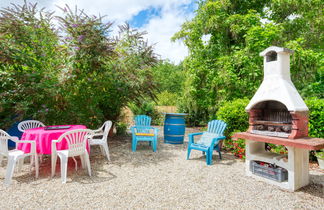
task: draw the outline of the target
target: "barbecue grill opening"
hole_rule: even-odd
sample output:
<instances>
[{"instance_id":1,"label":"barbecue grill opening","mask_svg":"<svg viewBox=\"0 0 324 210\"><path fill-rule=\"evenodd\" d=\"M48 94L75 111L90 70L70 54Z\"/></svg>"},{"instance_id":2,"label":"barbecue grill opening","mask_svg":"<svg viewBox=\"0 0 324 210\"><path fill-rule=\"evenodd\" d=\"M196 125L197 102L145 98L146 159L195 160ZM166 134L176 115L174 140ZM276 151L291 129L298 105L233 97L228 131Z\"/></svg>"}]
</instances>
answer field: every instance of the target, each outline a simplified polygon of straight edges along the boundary
<instances>
[{"instance_id":1,"label":"barbecue grill opening","mask_svg":"<svg viewBox=\"0 0 324 210\"><path fill-rule=\"evenodd\" d=\"M252 133L255 133L264 135L284 137L288 137L291 132L292 128L292 117L286 106L280 102L276 101L264 101L257 104L251 109L256 113L253 119L252 124L253 126Z\"/></svg>"}]
</instances>

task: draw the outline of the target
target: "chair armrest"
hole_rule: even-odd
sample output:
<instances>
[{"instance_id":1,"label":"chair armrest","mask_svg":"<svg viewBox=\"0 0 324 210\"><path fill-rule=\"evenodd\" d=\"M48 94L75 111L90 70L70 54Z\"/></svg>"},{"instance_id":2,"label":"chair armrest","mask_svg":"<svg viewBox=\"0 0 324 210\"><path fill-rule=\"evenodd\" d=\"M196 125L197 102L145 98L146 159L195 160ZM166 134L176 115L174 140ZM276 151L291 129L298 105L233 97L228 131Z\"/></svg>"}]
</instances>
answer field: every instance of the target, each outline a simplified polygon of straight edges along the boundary
<instances>
[{"instance_id":1,"label":"chair armrest","mask_svg":"<svg viewBox=\"0 0 324 210\"><path fill-rule=\"evenodd\" d=\"M103 130L100 128L96 130L92 130L93 133L103 133Z\"/></svg>"},{"instance_id":2,"label":"chair armrest","mask_svg":"<svg viewBox=\"0 0 324 210\"><path fill-rule=\"evenodd\" d=\"M217 142L218 145L219 141L226 139L226 136L218 136L220 137L213 138L213 139L210 146L211 148L215 148L214 147Z\"/></svg>"},{"instance_id":3,"label":"chair armrest","mask_svg":"<svg viewBox=\"0 0 324 210\"><path fill-rule=\"evenodd\" d=\"M17 149L17 145L21 143L27 143L31 144L31 148L30 153L31 153L35 154L36 152L36 142L33 140L18 140L18 138L16 137L14 138L17 138L17 141L15 141L16 143L16 147ZM11 140L13 140L12 138Z\"/></svg>"},{"instance_id":4,"label":"chair armrest","mask_svg":"<svg viewBox=\"0 0 324 210\"><path fill-rule=\"evenodd\" d=\"M103 133L96 133L88 135L87 136L88 139L92 139L94 137L98 136L102 136L105 134Z\"/></svg>"},{"instance_id":5,"label":"chair armrest","mask_svg":"<svg viewBox=\"0 0 324 210\"><path fill-rule=\"evenodd\" d=\"M194 142L194 136L198 135L202 135L203 133L204 132L201 132L197 133L192 133L188 134L189 140L189 144L195 143Z\"/></svg>"},{"instance_id":6,"label":"chair armrest","mask_svg":"<svg viewBox=\"0 0 324 210\"><path fill-rule=\"evenodd\" d=\"M201 135L204 133L202 132L198 132L200 133L189 133L188 136L192 136Z\"/></svg>"},{"instance_id":7,"label":"chair armrest","mask_svg":"<svg viewBox=\"0 0 324 210\"><path fill-rule=\"evenodd\" d=\"M157 130L158 132L158 128L157 128L150 126L133 126L130 128L131 130L136 132L138 130L136 129L141 129L146 130L144 129L149 130L155 130L153 131Z\"/></svg>"}]
</instances>

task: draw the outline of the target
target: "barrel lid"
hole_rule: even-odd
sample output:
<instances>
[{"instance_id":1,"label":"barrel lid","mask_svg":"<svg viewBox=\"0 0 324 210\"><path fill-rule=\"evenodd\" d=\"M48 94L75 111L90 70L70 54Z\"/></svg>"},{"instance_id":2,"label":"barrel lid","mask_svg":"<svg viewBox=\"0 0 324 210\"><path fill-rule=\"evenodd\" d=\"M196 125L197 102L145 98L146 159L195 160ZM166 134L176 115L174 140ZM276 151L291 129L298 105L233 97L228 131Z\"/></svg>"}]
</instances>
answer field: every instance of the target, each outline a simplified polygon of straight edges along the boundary
<instances>
[{"instance_id":1,"label":"barrel lid","mask_svg":"<svg viewBox=\"0 0 324 210\"><path fill-rule=\"evenodd\" d=\"M189 115L186 113L162 113L166 115L171 115L184 116Z\"/></svg>"}]
</instances>

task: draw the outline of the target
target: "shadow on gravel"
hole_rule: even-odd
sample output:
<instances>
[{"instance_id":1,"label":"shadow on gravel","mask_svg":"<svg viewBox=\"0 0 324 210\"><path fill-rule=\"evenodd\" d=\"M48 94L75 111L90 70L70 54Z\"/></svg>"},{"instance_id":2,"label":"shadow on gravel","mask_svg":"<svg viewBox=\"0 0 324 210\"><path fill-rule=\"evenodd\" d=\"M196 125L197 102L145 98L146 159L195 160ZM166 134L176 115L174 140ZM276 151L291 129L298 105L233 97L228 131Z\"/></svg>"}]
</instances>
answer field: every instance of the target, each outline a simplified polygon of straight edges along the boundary
<instances>
[{"instance_id":1,"label":"shadow on gravel","mask_svg":"<svg viewBox=\"0 0 324 210\"><path fill-rule=\"evenodd\" d=\"M311 184L307 186L302 188L299 190L297 190L311 195L314 196L321 198L324 198L324 189L323 185L319 184Z\"/></svg>"}]
</instances>

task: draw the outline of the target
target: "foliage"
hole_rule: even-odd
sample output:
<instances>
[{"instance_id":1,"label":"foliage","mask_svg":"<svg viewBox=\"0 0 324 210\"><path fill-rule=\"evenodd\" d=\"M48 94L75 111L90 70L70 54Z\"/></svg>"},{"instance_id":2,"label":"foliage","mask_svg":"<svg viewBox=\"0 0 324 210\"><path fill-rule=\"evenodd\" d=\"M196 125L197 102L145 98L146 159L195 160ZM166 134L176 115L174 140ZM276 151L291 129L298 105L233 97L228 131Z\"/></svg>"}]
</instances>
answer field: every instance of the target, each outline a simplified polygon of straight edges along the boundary
<instances>
[{"instance_id":1,"label":"foliage","mask_svg":"<svg viewBox=\"0 0 324 210\"><path fill-rule=\"evenodd\" d=\"M309 98L305 100L305 102L309 109L309 136L320 138L324 138L324 126L323 128L324 122L324 99L310 98Z\"/></svg>"},{"instance_id":2,"label":"foliage","mask_svg":"<svg viewBox=\"0 0 324 210\"><path fill-rule=\"evenodd\" d=\"M14 121L27 117L35 118L47 122L51 115L56 107L56 100L58 96L58 73L62 67L61 63L62 53L62 48L59 44L59 41L57 33L52 22L53 17L52 13L37 9L35 5L29 5L25 3L23 6L17 6L0 10L0 78L1 82L0 89L0 111L1 127L6 127Z\"/></svg>"},{"instance_id":3,"label":"foliage","mask_svg":"<svg viewBox=\"0 0 324 210\"><path fill-rule=\"evenodd\" d=\"M156 110L154 102L150 102L146 100L142 102L142 103L140 106L134 103L133 103L128 104L128 106L134 115L146 115L151 117L152 119L151 125L160 125L162 121L162 117L164 117Z\"/></svg>"},{"instance_id":4,"label":"foliage","mask_svg":"<svg viewBox=\"0 0 324 210\"><path fill-rule=\"evenodd\" d=\"M230 151L237 157L241 159L245 159L245 140L241 139L239 139L235 141L229 140L231 141L226 140L224 145L223 148Z\"/></svg>"},{"instance_id":5,"label":"foliage","mask_svg":"<svg viewBox=\"0 0 324 210\"><path fill-rule=\"evenodd\" d=\"M225 102L223 103L217 112L216 115L215 119L223 120L223 121L227 123L227 127L225 131L225 135L229 138L233 132L242 132L247 130L248 128L248 115L245 110L245 108L247 105L249 101L248 99L236 99L236 100Z\"/></svg>"},{"instance_id":6,"label":"foliage","mask_svg":"<svg viewBox=\"0 0 324 210\"><path fill-rule=\"evenodd\" d=\"M241 139L234 141L231 138L232 134L236 132L242 132L247 130L248 126L248 115L245 110L245 108L247 105L249 101L248 99L236 99L236 100L225 102L223 102L221 106L217 112L216 115L215 119L223 120L223 121L227 123L227 127L225 131L225 134L228 138L224 141L223 148L227 150L231 150L234 154L235 155L240 158L245 158L245 141Z\"/></svg>"},{"instance_id":7,"label":"foliage","mask_svg":"<svg viewBox=\"0 0 324 210\"><path fill-rule=\"evenodd\" d=\"M157 105L164 106L176 106L177 104L178 96L179 98L178 94L169 92L167 91L163 91L157 94Z\"/></svg>"},{"instance_id":8,"label":"foliage","mask_svg":"<svg viewBox=\"0 0 324 210\"><path fill-rule=\"evenodd\" d=\"M324 17L322 13L322 5L320 0L301 1L297 0L264 0L260 1L228 0L208 0L199 2L199 6L193 19L184 23L181 30L174 35L173 40L182 39L189 49L189 55L183 63L186 79L184 83L184 91L180 106L181 111L190 113L189 123L195 124L201 122L207 122L210 117L215 115L222 102L244 97L251 98L262 81L263 68L262 59L258 54L267 47L275 45L292 49L296 52L291 59L291 77L296 87L303 96L316 96L323 99L323 48L324 38L323 27Z\"/></svg>"},{"instance_id":9,"label":"foliage","mask_svg":"<svg viewBox=\"0 0 324 210\"><path fill-rule=\"evenodd\" d=\"M123 136L127 135L127 126L129 126L125 123L121 122L118 122L114 125L116 125L116 134L119 136Z\"/></svg>"},{"instance_id":10,"label":"foliage","mask_svg":"<svg viewBox=\"0 0 324 210\"><path fill-rule=\"evenodd\" d=\"M152 69L154 78L158 84L159 90L162 91L167 91L171 93L181 93L183 80L183 70L181 65L175 65L171 63L168 61L161 61Z\"/></svg>"},{"instance_id":11,"label":"foliage","mask_svg":"<svg viewBox=\"0 0 324 210\"><path fill-rule=\"evenodd\" d=\"M131 28L126 24L119 27L119 35L114 39L110 32L112 22L104 23L102 17L90 16L83 11L76 8L73 12L67 5L62 10L64 15L55 17L59 22L60 28L53 24L53 13L47 12L43 9L38 10L36 5L26 3L22 6L14 5L10 8L0 10L0 68L1 90L0 109L1 127L7 127L16 115L20 119L35 118L49 124L76 123L96 127L107 119L116 121L120 113L121 108L131 102L141 104L143 98L155 99L156 83L153 79L152 68L158 61L152 47L142 38L145 33Z\"/></svg>"},{"instance_id":12,"label":"foliage","mask_svg":"<svg viewBox=\"0 0 324 210\"><path fill-rule=\"evenodd\" d=\"M324 159L324 150L320 150L316 152L315 155L318 159Z\"/></svg>"}]
</instances>

